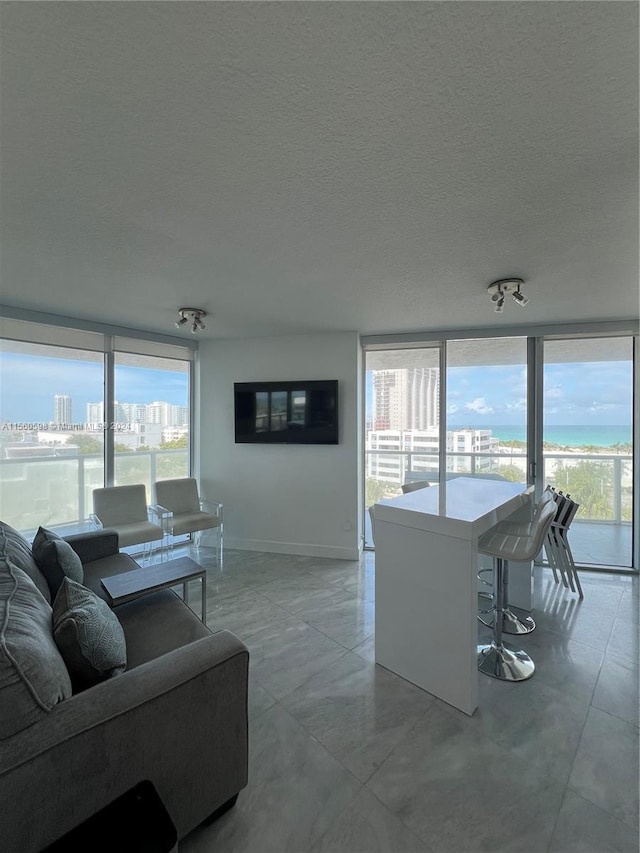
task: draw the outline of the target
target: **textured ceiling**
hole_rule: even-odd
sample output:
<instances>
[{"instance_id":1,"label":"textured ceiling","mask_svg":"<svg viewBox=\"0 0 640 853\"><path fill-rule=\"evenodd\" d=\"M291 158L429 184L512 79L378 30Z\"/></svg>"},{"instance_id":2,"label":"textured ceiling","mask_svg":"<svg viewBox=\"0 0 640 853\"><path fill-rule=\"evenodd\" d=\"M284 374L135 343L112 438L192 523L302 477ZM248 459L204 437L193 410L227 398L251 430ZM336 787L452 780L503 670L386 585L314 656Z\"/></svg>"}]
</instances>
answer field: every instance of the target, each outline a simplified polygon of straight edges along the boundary
<instances>
[{"instance_id":1,"label":"textured ceiling","mask_svg":"<svg viewBox=\"0 0 640 853\"><path fill-rule=\"evenodd\" d=\"M230 337L350 329L368 333L626 318L638 316L638 4L631 2L542 2L144 2L2 3L1 91L2 241L0 301L10 305L175 334L177 308L194 304L211 312L205 337ZM522 309L509 300L502 315L494 314L485 291L491 280L512 275L523 277L530 304Z\"/></svg>"}]
</instances>

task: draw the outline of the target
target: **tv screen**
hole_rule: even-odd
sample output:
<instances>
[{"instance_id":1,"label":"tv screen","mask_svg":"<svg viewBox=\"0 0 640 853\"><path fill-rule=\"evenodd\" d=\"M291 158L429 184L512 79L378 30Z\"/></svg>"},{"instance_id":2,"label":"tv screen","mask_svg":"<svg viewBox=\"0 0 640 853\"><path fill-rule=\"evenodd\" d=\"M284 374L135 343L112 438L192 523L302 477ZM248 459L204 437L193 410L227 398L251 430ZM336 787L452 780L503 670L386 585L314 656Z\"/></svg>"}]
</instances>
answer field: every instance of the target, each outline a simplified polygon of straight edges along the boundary
<instances>
[{"instance_id":1,"label":"tv screen","mask_svg":"<svg viewBox=\"0 0 640 853\"><path fill-rule=\"evenodd\" d=\"M338 444L338 380L311 380L303 381L234 383L235 443L330 444Z\"/></svg>"}]
</instances>

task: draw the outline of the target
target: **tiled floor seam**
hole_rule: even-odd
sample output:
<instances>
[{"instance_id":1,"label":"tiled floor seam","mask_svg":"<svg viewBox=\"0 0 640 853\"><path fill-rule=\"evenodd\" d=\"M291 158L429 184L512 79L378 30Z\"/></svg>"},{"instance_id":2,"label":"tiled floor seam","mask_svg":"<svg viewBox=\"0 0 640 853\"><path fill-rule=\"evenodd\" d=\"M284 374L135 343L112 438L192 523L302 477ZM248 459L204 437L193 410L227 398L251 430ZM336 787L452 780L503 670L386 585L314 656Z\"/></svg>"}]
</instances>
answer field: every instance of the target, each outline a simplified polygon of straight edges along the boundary
<instances>
[{"instance_id":1,"label":"tiled floor seam","mask_svg":"<svg viewBox=\"0 0 640 853\"><path fill-rule=\"evenodd\" d=\"M280 607L292 616L298 620L345 650L345 652L351 652L360 645L372 636L373 636L373 632L355 643L353 647L346 646L332 636L326 633L316 626L304 619L299 615L282 605L276 603L263 594L266 599L276 606Z\"/></svg>"},{"instance_id":2,"label":"tiled floor seam","mask_svg":"<svg viewBox=\"0 0 640 853\"><path fill-rule=\"evenodd\" d=\"M497 740L489 733L483 731L481 737L485 738L495 746L512 754L515 758L522 759L522 756L518 754L517 749L510 746ZM584 729L588 716L588 710L591 706L585 703L586 710L580 733L567 775L564 784L565 789L568 784L576 757ZM443 703L445 710L460 719L466 725L468 720L473 718L467 715L463 717L458 715L459 711L451 706ZM561 695L561 691L551 685L545 684L545 688Z\"/></svg>"},{"instance_id":3,"label":"tiled floor seam","mask_svg":"<svg viewBox=\"0 0 640 853\"><path fill-rule=\"evenodd\" d=\"M422 846L427 845L429 850L433 850L430 844L417 834L413 829L409 828L399 815L394 814L385 803L384 804L366 784L362 787L366 787L368 794L375 798L378 803L403 826L405 830L415 838L417 843ZM351 851L344 851L344 853L351 853ZM406 853L412 853L412 851L406 851ZM394 851L394 853L399 853L399 851ZM433 851L433 853L438 853L438 851ZM377 768L375 772L381 768ZM499 853L499 851L495 851L495 853Z\"/></svg>"},{"instance_id":4,"label":"tiled floor seam","mask_svg":"<svg viewBox=\"0 0 640 853\"><path fill-rule=\"evenodd\" d=\"M396 750L400 748L404 741L412 734L414 730L423 720L426 715L430 712L433 707L433 701L423 712L401 739L381 762L378 767L375 768L364 783L363 783L369 792L373 794L373 791L370 789L368 784L372 779L384 766L389 759L395 754ZM401 822L406 826L402 820ZM416 834L411 830L414 835Z\"/></svg>"},{"instance_id":5,"label":"tiled floor seam","mask_svg":"<svg viewBox=\"0 0 640 853\"><path fill-rule=\"evenodd\" d=\"M346 802L344 807L337 813L327 828L316 838L309 844L309 849L311 849L321 841L332 829L334 825L341 817L359 795L364 786L363 783L351 799ZM303 853L303 851L299 852Z\"/></svg>"},{"instance_id":6,"label":"tiled floor seam","mask_svg":"<svg viewBox=\"0 0 640 853\"><path fill-rule=\"evenodd\" d=\"M565 797L567 789L572 791L572 792L615 819L629 826L630 824L620 818L612 812L595 803L575 789L570 786L569 781L573 772L577 755L581 744L589 714L587 712L582 728L575 753L572 761L567 783L565 787ZM620 718L598 708L590 703L589 708L594 707L600 713L604 713L616 720L620 720ZM632 826L635 830L638 827ZM626 721L621 721L632 725Z\"/></svg>"},{"instance_id":7,"label":"tiled floor seam","mask_svg":"<svg viewBox=\"0 0 640 853\"><path fill-rule=\"evenodd\" d=\"M365 785L361 780L356 777L353 773L340 759L338 755L332 753L318 737L312 733L310 729L288 708L280 701L276 699L276 703L287 714L294 719L299 726L304 729L308 736L334 760L338 762L344 770L348 773L355 779L359 786L352 798L345 803L344 807L336 814L331 823L324 832L310 841L309 849L313 848L330 829L343 813L353 802ZM272 706L265 711L269 711L275 706ZM299 851L299 853L304 853L304 851Z\"/></svg>"},{"instance_id":8,"label":"tiled floor seam","mask_svg":"<svg viewBox=\"0 0 640 853\"><path fill-rule=\"evenodd\" d=\"M640 723L635 723L629 720L612 713L606 710L595 704L591 700L589 707L592 707L601 713L603 713L640 731Z\"/></svg>"},{"instance_id":9,"label":"tiled floor seam","mask_svg":"<svg viewBox=\"0 0 640 853\"><path fill-rule=\"evenodd\" d=\"M629 822L623 818L609 810L604 808L599 804L591 800L570 785L566 785L566 790L579 797L583 800L588 803L591 808L597 809L619 823L628 827L637 832L639 831L637 825ZM639 837L639 851L640 849L640 835Z\"/></svg>"},{"instance_id":10,"label":"tiled floor seam","mask_svg":"<svg viewBox=\"0 0 640 853\"><path fill-rule=\"evenodd\" d=\"M553 843L557 825L566 799L569 788L568 784L565 784L562 795L559 808L555 818L552 830L550 834L549 841L547 848L547 853L550 851Z\"/></svg>"}]
</instances>

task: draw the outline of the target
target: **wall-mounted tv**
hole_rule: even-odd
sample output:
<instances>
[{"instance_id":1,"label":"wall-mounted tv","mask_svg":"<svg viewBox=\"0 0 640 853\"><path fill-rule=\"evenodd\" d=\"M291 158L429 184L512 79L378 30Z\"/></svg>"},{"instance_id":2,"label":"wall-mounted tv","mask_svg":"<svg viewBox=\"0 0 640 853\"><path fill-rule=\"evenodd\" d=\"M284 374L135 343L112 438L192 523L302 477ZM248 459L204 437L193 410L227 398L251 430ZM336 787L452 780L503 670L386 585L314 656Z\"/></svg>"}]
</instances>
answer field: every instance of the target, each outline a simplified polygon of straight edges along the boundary
<instances>
[{"instance_id":1,"label":"wall-mounted tv","mask_svg":"<svg viewBox=\"0 0 640 853\"><path fill-rule=\"evenodd\" d=\"M308 381L256 382L234 383L235 443L300 444L339 444L338 413L338 380L310 380Z\"/></svg>"}]
</instances>

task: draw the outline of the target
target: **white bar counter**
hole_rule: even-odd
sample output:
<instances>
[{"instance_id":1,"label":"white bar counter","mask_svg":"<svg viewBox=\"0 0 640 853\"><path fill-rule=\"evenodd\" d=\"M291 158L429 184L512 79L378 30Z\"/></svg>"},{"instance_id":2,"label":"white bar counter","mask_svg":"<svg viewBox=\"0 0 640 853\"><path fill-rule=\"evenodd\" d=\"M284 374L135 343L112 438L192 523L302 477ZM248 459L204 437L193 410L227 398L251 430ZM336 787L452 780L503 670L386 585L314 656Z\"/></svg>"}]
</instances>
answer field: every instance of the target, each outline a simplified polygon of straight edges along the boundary
<instances>
[{"instance_id":1,"label":"white bar counter","mask_svg":"<svg viewBox=\"0 0 640 853\"><path fill-rule=\"evenodd\" d=\"M468 714L473 714L477 706L478 675L476 658L478 602L477 598L478 538L492 526L526 507L531 502L532 490L525 485L476 477L458 477L439 484L377 503L375 507L375 661L381 665Z\"/></svg>"}]
</instances>

